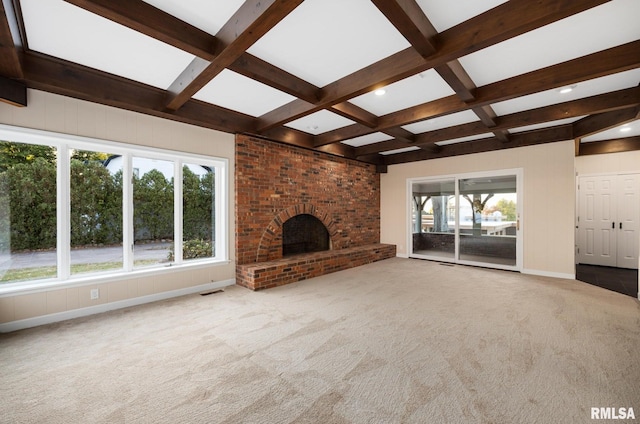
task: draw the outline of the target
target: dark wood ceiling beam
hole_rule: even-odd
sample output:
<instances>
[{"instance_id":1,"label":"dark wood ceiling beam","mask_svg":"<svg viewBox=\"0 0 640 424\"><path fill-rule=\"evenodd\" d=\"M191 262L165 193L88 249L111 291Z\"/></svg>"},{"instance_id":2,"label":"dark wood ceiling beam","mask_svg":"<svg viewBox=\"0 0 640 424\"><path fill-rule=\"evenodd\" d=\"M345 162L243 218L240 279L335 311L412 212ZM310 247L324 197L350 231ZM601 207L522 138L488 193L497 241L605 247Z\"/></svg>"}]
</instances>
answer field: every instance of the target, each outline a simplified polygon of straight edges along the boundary
<instances>
[{"instance_id":1,"label":"dark wood ceiling beam","mask_svg":"<svg viewBox=\"0 0 640 424\"><path fill-rule=\"evenodd\" d=\"M358 147L355 149L355 153L356 157L365 157L383 152L388 151L410 147L414 146L413 144L397 139L392 140L384 141Z\"/></svg>"},{"instance_id":2,"label":"dark wood ceiling beam","mask_svg":"<svg viewBox=\"0 0 640 424\"><path fill-rule=\"evenodd\" d=\"M21 36L18 19L13 5L10 0L2 0L0 3L0 76L12 79L23 79L23 72L21 58L23 47L23 42Z\"/></svg>"},{"instance_id":3,"label":"dark wood ceiling beam","mask_svg":"<svg viewBox=\"0 0 640 424\"><path fill-rule=\"evenodd\" d=\"M259 135L255 132L249 132L250 135L265 138L271 140L309 149L314 149L314 136L304 132L283 126L269 130L264 134Z\"/></svg>"},{"instance_id":4,"label":"dark wood ceiling beam","mask_svg":"<svg viewBox=\"0 0 640 424\"><path fill-rule=\"evenodd\" d=\"M343 102L332 106L329 110L339 115L352 120L360 124L374 129L378 123L378 117L375 115L349 102Z\"/></svg>"},{"instance_id":5,"label":"dark wood ceiling beam","mask_svg":"<svg viewBox=\"0 0 640 424\"><path fill-rule=\"evenodd\" d=\"M233 71L247 77L255 80L291 95L311 104L318 102L320 95L320 89L312 84L248 53L244 53L233 63L228 68Z\"/></svg>"},{"instance_id":6,"label":"dark wood ceiling beam","mask_svg":"<svg viewBox=\"0 0 640 424\"><path fill-rule=\"evenodd\" d=\"M466 102L474 100L475 98L474 92L476 87L474 83L462 66L458 60L455 60L443 65L436 66L435 69L440 76L456 93L460 99Z\"/></svg>"},{"instance_id":7,"label":"dark wood ceiling beam","mask_svg":"<svg viewBox=\"0 0 640 424\"><path fill-rule=\"evenodd\" d=\"M0 102L9 104L13 106L22 107L27 106L27 86L22 82L0 76Z\"/></svg>"},{"instance_id":8,"label":"dark wood ceiling beam","mask_svg":"<svg viewBox=\"0 0 640 424\"><path fill-rule=\"evenodd\" d=\"M557 0L541 0L533 3L529 0L511 0L470 20L444 31L437 36L439 50L426 59L411 47L353 73L322 88L321 100L317 104L311 105L306 102L293 105L286 105L260 117L260 131L279 126L305 115L328 107L424 71L447 63L474 52L527 32L541 26L554 22L604 3L611 0L591 0L567 2L557 2Z\"/></svg>"},{"instance_id":9,"label":"dark wood ceiling beam","mask_svg":"<svg viewBox=\"0 0 640 424\"><path fill-rule=\"evenodd\" d=\"M612 92L543 107L501 116L498 119L498 128L506 129L538 124L546 122L606 112L612 110L625 109L640 104L640 87L633 87Z\"/></svg>"},{"instance_id":10,"label":"dark wood ceiling beam","mask_svg":"<svg viewBox=\"0 0 640 424\"><path fill-rule=\"evenodd\" d=\"M324 140L325 135L318 136L317 143L336 142L363 135L372 132L459 112L526 95L545 90L551 87L560 87L578 82L624 71L640 67L640 41L636 41L542 69L484 86L476 89L477 100L465 103L456 96L451 96L399 111L380 117L377 129L364 130L358 134L351 131L341 134L341 130L334 131ZM419 135L416 140L420 142Z\"/></svg>"},{"instance_id":11,"label":"dark wood ceiling beam","mask_svg":"<svg viewBox=\"0 0 640 424\"><path fill-rule=\"evenodd\" d=\"M506 144L496 138L482 139L442 146L435 150L421 150L385 156L385 164L390 165L418 161L463 155L485 152L509 148L521 147L563 141L572 140L572 125L562 125L551 128L533 131L525 133L513 134L510 142Z\"/></svg>"},{"instance_id":12,"label":"dark wood ceiling beam","mask_svg":"<svg viewBox=\"0 0 640 424\"><path fill-rule=\"evenodd\" d=\"M493 130L505 130L548 122L594 114L633 107L640 104L640 87L634 87L604 94L524 111L495 118L496 125ZM477 121L414 135L415 137L415 145L424 148L431 147L437 142L466 137L477 136L490 132L484 122ZM386 147L385 142L381 142L357 148L357 154L368 155L407 146L398 146Z\"/></svg>"},{"instance_id":13,"label":"dark wood ceiling beam","mask_svg":"<svg viewBox=\"0 0 640 424\"><path fill-rule=\"evenodd\" d=\"M24 52L24 65L25 79L28 87L119 108L226 132L243 132L256 125L255 118L196 100L190 100L177 113L168 113L161 108L167 93L163 90L66 61L35 52Z\"/></svg>"},{"instance_id":14,"label":"dark wood ceiling beam","mask_svg":"<svg viewBox=\"0 0 640 424\"><path fill-rule=\"evenodd\" d=\"M437 38L440 48L431 60L440 60L445 57L445 63L491 46L533 30L582 12L610 1L611 0L585 0L575 1L539 0L534 2L527 0L511 0L440 33Z\"/></svg>"},{"instance_id":15,"label":"dark wood ceiling beam","mask_svg":"<svg viewBox=\"0 0 640 424\"><path fill-rule=\"evenodd\" d=\"M415 135L411 132L400 127L394 127L396 128L391 128L380 131L393 137L398 140L408 143L415 143Z\"/></svg>"},{"instance_id":16,"label":"dark wood ceiling beam","mask_svg":"<svg viewBox=\"0 0 640 424\"><path fill-rule=\"evenodd\" d=\"M243 55L245 51L296 8L304 0L247 0L243 4L216 35L217 43L214 59L204 67L201 58L196 58L171 85L168 90L168 100L165 107L170 110L177 110L217 75Z\"/></svg>"},{"instance_id":17,"label":"dark wood ceiling beam","mask_svg":"<svg viewBox=\"0 0 640 424\"><path fill-rule=\"evenodd\" d=\"M583 138L633 121L637 119L639 110L637 106L625 109L611 111L588 116L573 123L574 135L575 138Z\"/></svg>"},{"instance_id":18,"label":"dark wood ceiling beam","mask_svg":"<svg viewBox=\"0 0 640 424\"><path fill-rule=\"evenodd\" d=\"M459 61L455 60L444 65L439 66L435 68L440 75L464 102L472 102L475 98L475 91L477 87ZM507 130L492 130L497 125L496 120L497 115L490 105L486 106L472 108L472 110L480 119L483 124L494 134L496 138L504 142L508 142L510 138Z\"/></svg>"},{"instance_id":19,"label":"dark wood ceiling beam","mask_svg":"<svg viewBox=\"0 0 640 424\"><path fill-rule=\"evenodd\" d=\"M612 140L594 142L582 143L579 146L579 156L613 153L616 153L640 150L640 136L634 136L636 137L631 137Z\"/></svg>"},{"instance_id":20,"label":"dark wood ceiling beam","mask_svg":"<svg viewBox=\"0 0 640 424\"><path fill-rule=\"evenodd\" d=\"M437 32L420 7L414 0L372 0L372 2L407 40L417 52L424 57L428 57L437 51L437 46L434 38L437 34Z\"/></svg>"},{"instance_id":21,"label":"dark wood ceiling beam","mask_svg":"<svg viewBox=\"0 0 640 424\"><path fill-rule=\"evenodd\" d=\"M334 144L325 146L323 146L314 150L324 151L323 152L345 157L352 159L356 159L355 154L355 149L351 146L343 144L338 143ZM370 158L367 162L373 163L377 162L377 158Z\"/></svg>"},{"instance_id":22,"label":"dark wood ceiling beam","mask_svg":"<svg viewBox=\"0 0 640 424\"><path fill-rule=\"evenodd\" d=\"M304 116L346 101L361 94L365 94L373 89L380 88L428 68L424 63L424 59L412 48L408 48L375 63L322 88L319 101L313 104L300 100L295 100L260 117L260 131L264 131L284 124Z\"/></svg>"},{"instance_id":23,"label":"dark wood ceiling beam","mask_svg":"<svg viewBox=\"0 0 640 424\"><path fill-rule=\"evenodd\" d=\"M538 108L501 116L495 119L497 124L494 129L505 130L547 122L605 112L612 110L623 109L640 104L640 87L631 88L548 106ZM423 133L416 135L416 145L425 146L441 141L483 134L488 132L486 126L480 122L469 123Z\"/></svg>"},{"instance_id":24,"label":"dark wood ceiling beam","mask_svg":"<svg viewBox=\"0 0 640 424\"><path fill-rule=\"evenodd\" d=\"M479 117L482 123L486 126L489 131L493 133L496 138L504 142L509 142L510 139L508 130L502 129L496 129L497 123L497 115L493 109L489 106L480 107L472 108L473 112Z\"/></svg>"},{"instance_id":25,"label":"dark wood ceiling beam","mask_svg":"<svg viewBox=\"0 0 640 424\"><path fill-rule=\"evenodd\" d=\"M215 59L217 38L141 0L64 0L98 15L164 42L199 57L200 71L206 68L211 60ZM291 95L312 103L317 102L320 92L319 88L307 82L248 53L244 53L234 62L228 66L230 70L261 82Z\"/></svg>"},{"instance_id":26,"label":"dark wood ceiling beam","mask_svg":"<svg viewBox=\"0 0 640 424\"><path fill-rule=\"evenodd\" d=\"M156 39L204 59L211 60L215 59L216 38L202 30L179 19L141 0L64 0L67 2L110 20Z\"/></svg>"},{"instance_id":27,"label":"dark wood ceiling beam","mask_svg":"<svg viewBox=\"0 0 640 424\"><path fill-rule=\"evenodd\" d=\"M476 101L469 102L470 106L483 106L498 102L509 100L518 97L582 82L587 80L622 72L640 67L640 40L632 42L544 68L480 87L476 91Z\"/></svg>"}]
</instances>

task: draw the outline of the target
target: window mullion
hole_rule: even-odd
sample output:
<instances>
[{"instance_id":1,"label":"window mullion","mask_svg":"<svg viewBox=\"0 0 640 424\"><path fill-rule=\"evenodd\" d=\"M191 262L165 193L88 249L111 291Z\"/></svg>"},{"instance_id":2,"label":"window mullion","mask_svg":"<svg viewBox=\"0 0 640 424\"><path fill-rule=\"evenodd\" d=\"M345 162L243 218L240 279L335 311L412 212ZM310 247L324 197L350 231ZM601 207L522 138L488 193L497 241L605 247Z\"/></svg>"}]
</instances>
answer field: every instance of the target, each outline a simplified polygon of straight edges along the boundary
<instances>
[{"instance_id":1,"label":"window mullion","mask_svg":"<svg viewBox=\"0 0 640 424\"><path fill-rule=\"evenodd\" d=\"M216 166L215 171L215 185L214 189L215 197L214 207L215 225L214 229L215 233L215 257L220 258L227 258L228 240L226 233L228 230L228 208L227 203L223 200L229 191L227 174L228 170L228 166L225 164L224 168L220 166Z\"/></svg>"},{"instance_id":2,"label":"window mullion","mask_svg":"<svg viewBox=\"0 0 640 424\"><path fill-rule=\"evenodd\" d=\"M133 213L133 181L132 156L129 152L123 155L123 182L122 186L123 192L123 251L123 267L125 271L131 271L133 268L133 252L134 236Z\"/></svg>"},{"instance_id":3,"label":"window mullion","mask_svg":"<svg viewBox=\"0 0 640 424\"><path fill-rule=\"evenodd\" d=\"M57 203L56 207L57 225L57 235L56 239L57 247L57 278L64 281L70 277L70 213L71 208L70 203L70 154L68 145L64 144L59 144L57 151Z\"/></svg>"},{"instance_id":4,"label":"window mullion","mask_svg":"<svg viewBox=\"0 0 640 424\"><path fill-rule=\"evenodd\" d=\"M177 265L183 262L183 176L182 161L176 160L174 163L174 261Z\"/></svg>"}]
</instances>

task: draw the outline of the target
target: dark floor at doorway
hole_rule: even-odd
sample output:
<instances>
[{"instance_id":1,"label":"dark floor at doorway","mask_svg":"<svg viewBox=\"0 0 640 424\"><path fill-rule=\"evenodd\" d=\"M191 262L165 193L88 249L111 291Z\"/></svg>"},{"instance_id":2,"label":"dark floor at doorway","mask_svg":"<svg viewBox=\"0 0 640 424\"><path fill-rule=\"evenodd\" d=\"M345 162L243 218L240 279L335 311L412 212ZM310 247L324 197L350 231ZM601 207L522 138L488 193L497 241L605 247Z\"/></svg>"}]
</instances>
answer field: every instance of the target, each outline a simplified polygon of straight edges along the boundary
<instances>
[{"instance_id":1,"label":"dark floor at doorway","mask_svg":"<svg viewBox=\"0 0 640 424\"><path fill-rule=\"evenodd\" d=\"M638 296L638 270L627 269L590 265L578 264L576 267L576 279L591 284L637 298Z\"/></svg>"}]
</instances>

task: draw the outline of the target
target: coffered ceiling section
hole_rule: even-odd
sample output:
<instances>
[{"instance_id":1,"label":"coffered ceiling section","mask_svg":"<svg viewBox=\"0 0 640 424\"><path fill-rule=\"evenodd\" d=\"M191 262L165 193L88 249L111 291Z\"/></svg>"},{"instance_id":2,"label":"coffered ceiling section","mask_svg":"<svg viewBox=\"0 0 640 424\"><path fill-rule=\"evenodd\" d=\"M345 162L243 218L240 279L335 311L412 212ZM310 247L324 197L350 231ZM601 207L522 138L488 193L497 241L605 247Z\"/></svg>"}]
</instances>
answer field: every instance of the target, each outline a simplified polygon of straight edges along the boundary
<instances>
[{"instance_id":1,"label":"coffered ceiling section","mask_svg":"<svg viewBox=\"0 0 640 424\"><path fill-rule=\"evenodd\" d=\"M370 162L384 170L387 165L536 144L575 140L577 154L640 149L640 0L538 0L458 0L236 0L214 1L132 0L3 0L0 21L0 97L10 102L16 87L39 89L228 132L248 134Z\"/></svg>"}]
</instances>

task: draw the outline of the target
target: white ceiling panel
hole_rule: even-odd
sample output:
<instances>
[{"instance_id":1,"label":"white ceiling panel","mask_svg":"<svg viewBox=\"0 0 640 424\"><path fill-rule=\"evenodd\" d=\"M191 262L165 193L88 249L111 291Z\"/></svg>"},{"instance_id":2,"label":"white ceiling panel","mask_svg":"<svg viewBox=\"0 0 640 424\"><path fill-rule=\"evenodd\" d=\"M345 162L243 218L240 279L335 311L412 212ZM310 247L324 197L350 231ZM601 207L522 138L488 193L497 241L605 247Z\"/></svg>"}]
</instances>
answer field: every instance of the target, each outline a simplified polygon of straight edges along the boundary
<instances>
[{"instance_id":1,"label":"white ceiling panel","mask_svg":"<svg viewBox=\"0 0 640 424\"><path fill-rule=\"evenodd\" d=\"M494 137L494 133L485 133L487 134L483 134L465 137L453 139L445 141L437 142L434 144L441 146L465 142Z\"/></svg>"},{"instance_id":2,"label":"white ceiling panel","mask_svg":"<svg viewBox=\"0 0 640 424\"><path fill-rule=\"evenodd\" d=\"M240 7L244 2L244 0L227 0L221 1L199 0L178 1L172 0L143 0L143 1L156 7L212 35L216 35L222 27Z\"/></svg>"},{"instance_id":3,"label":"white ceiling panel","mask_svg":"<svg viewBox=\"0 0 640 424\"><path fill-rule=\"evenodd\" d=\"M415 134L419 134L422 133L464 124L471 122L479 121L478 117L472 110L465 110L467 111L460 112L439 117L403 126L401 127Z\"/></svg>"},{"instance_id":4,"label":"white ceiling panel","mask_svg":"<svg viewBox=\"0 0 640 424\"><path fill-rule=\"evenodd\" d=\"M193 59L193 56L173 47L60 0L22 0L21 5L27 36L29 48L44 53L160 88L167 89Z\"/></svg>"},{"instance_id":5,"label":"white ceiling panel","mask_svg":"<svg viewBox=\"0 0 640 424\"><path fill-rule=\"evenodd\" d=\"M350 102L376 115L380 116L455 94L453 90L438 74L435 70L432 69L420 74L412 76L384 87L384 95L378 95L374 92L370 92L354 98L350 100Z\"/></svg>"},{"instance_id":6,"label":"white ceiling panel","mask_svg":"<svg viewBox=\"0 0 640 424\"><path fill-rule=\"evenodd\" d=\"M306 0L248 50L248 52L317 86L322 87L359 69L409 47L409 44L385 18L379 10L368 0Z\"/></svg>"},{"instance_id":7,"label":"white ceiling panel","mask_svg":"<svg viewBox=\"0 0 640 424\"><path fill-rule=\"evenodd\" d=\"M363 136L358 137L351 139L342 141L343 144L349 145L353 147L358 147L362 146L376 143L392 139L392 137L386 134L379 132L374 133Z\"/></svg>"},{"instance_id":8,"label":"white ceiling panel","mask_svg":"<svg viewBox=\"0 0 640 424\"><path fill-rule=\"evenodd\" d=\"M379 153L382 155L389 155L413 151L420 150L420 148L415 146L411 146L413 147L409 147L398 149L382 152Z\"/></svg>"},{"instance_id":9,"label":"white ceiling panel","mask_svg":"<svg viewBox=\"0 0 640 424\"><path fill-rule=\"evenodd\" d=\"M605 4L490 47L461 58L460 61L477 86L482 86L511 77L556 64L640 39L640 25L637 20L640 15L640 0L614 0Z\"/></svg>"},{"instance_id":10,"label":"white ceiling panel","mask_svg":"<svg viewBox=\"0 0 640 424\"><path fill-rule=\"evenodd\" d=\"M355 122L327 110L322 110L309 115L286 124L287 127L293 128L310 134L317 135L353 124L356 123Z\"/></svg>"},{"instance_id":11,"label":"white ceiling panel","mask_svg":"<svg viewBox=\"0 0 640 424\"><path fill-rule=\"evenodd\" d=\"M486 11L506 2L506 0L456 0L454 4L449 0L417 0L417 2L438 32L441 32Z\"/></svg>"},{"instance_id":12,"label":"white ceiling panel","mask_svg":"<svg viewBox=\"0 0 640 424\"><path fill-rule=\"evenodd\" d=\"M599 78L582 82L575 85L571 92L567 93L560 93L561 89L554 89L498 103L492 104L492 106L497 115L501 116L509 114L579 99L637 86L640 81L640 69L632 70Z\"/></svg>"},{"instance_id":13,"label":"white ceiling panel","mask_svg":"<svg viewBox=\"0 0 640 424\"><path fill-rule=\"evenodd\" d=\"M583 118L583 116L577 117L560 120L546 122L544 123L514 128L508 131L511 133L520 133L533 130L548 128L561 125L570 124L579 120Z\"/></svg>"},{"instance_id":14,"label":"white ceiling panel","mask_svg":"<svg viewBox=\"0 0 640 424\"><path fill-rule=\"evenodd\" d=\"M229 70L224 70L215 78L192 97L197 99L243 113L256 117L260 116L295 99L296 98L269 86L248 78Z\"/></svg>"},{"instance_id":15,"label":"white ceiling panel","mask_svg":"<svg viewBox=\"0 0 640 424\"><path fill-rule=\"evenodd\" d=\"M625 138L629 137L640 136L640 120L636 120L634 121L614 128L583 138L581 142L590 142L607 140L612 139Z\"/></svg>"}]
</instances>

